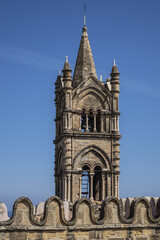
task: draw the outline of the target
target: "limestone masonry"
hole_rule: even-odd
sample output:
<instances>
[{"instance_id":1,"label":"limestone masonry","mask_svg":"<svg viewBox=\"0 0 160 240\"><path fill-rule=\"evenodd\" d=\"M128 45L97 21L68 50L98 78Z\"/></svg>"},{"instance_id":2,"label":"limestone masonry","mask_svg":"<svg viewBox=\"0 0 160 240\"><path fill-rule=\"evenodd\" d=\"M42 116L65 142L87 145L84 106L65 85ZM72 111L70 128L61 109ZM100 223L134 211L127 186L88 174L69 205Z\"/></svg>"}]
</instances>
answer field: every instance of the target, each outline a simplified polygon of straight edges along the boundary
<instances>
[{"instance_id":1,"label":"limestone masonry","mask_svg":"<svg viewBox=\"0 0 160 240\"><path fill-rule=\"evenodd\" d=\"M111 72L111 78L108 78L104 84L102 78L98 79L88 37L86 25L82 29L82 34L77 59L72 79L70 66L67 57L66 57L61 76L60 72L55 83L55 100L56 112L55 125L56 127L54 145L55 143L55 192L56 196L50 197L45 203L41 202L34 208L33 204L28 198L24 197L17 199L13 207L13 214L11 218L8 218L7 209L4 203L0 203L0 240L88 240L86 239L94 240L98 239L105 240L160 240L160 198L135 198L119 199L119 164L120 158L119 141L121 137L119 130L119 118L120 114L119 109L119 72L114 60Z\"/></svg>"},{"instance_id":2,"label":"limestone masonry","mask_svg":"<svg viewBox=\"0 0 160 240\"><path fill-rule=\"evenodd\" d=\"M119 141L120 137L119 130L119 73L116 65L112 66L111 78L104 84L98 80L87 33L87 28L83 26L82 34L73 79L71 77L71 71L68 60L64 63L63 74L62 76L59 75L55 84L56 126L55 151L55 190L57 195L65 201L74 202L83 196L90 198L91 200L102 201L108 196L112 196L119 197Z\"/></svg>"}]
</instances>

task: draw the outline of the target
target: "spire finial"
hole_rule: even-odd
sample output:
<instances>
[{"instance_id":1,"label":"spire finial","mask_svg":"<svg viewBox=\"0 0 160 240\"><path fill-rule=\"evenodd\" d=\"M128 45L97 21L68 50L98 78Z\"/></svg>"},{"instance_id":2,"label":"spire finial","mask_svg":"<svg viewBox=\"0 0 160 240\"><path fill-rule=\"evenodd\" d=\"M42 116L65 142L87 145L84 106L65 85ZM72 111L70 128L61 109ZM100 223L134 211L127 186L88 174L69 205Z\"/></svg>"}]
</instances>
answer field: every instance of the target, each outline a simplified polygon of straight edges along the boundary
<instances>
[{"instance_id":1,"label":"spire finial","mask_svg":"<svg viewBox=\"0 0 160 240\"><path fill-rule=\"evenodd\" d=\"M115 62L115 58L114 61L114 66L116 66Z\"/></svg>"},{"instance_id":2,"label":"spire finial","mask_svg":"<svg viewBox=\"0 0 160 240\"><path fill-rule=\"evenodd\" d=\"M60 76L60 71L59 69L58 75Z\"/></svg>"},{"instance_id":3,"label":"spire finial","mask_svg":"<svg viewBox=\"0 0 160 240\"><path fill-rule=\"evenodd\" d=\"M65 62L68 62L68 56L65 57Z\"/></svg>"},{"instance_id":4,"label":"spire finial","mask_svg":"<svg viewBox=\"0 0 160 240\"><path fill-rule=\"evenodd\" d=\"M84 27L86 27L86 3L84 3Z\"/></svg>"}]
</instances>

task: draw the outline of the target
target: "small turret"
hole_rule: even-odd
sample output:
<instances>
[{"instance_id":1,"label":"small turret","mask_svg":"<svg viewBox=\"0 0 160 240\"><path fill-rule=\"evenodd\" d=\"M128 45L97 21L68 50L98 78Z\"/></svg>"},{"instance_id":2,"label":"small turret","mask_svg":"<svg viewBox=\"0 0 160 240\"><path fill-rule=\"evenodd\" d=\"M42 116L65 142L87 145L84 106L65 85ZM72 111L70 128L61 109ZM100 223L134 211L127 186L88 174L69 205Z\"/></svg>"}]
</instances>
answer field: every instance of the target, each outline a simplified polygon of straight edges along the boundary
<instances>
[{"instance_id":1,"label":"small turret","mask_svg":"<svg viewBox=\"0 0 160 240\"><path fill-rule=\"evenodd\" d=\"M62 71L63 73L63 78L64 88L71 88L72 87L72 83L71 80L72 82L71 74L72 70L71 70L68 60L68 58L67 55L65 61L64 66Z\"/></svg>"},{"instance_id":2,"label":"small turret","mask_svg":"<svg viewBox=\"0 0 160 240\"><path fill-rule=\"evenodd\" d=\"M56 118L58 115L58 106L60 99L60 94L62 85L61 80L60 70L59 73L57 77L57 79L55 83L55 99L54 99L56 106Z\"/></svg>"},{"instance_id":3,"label":"small turret","mask_svg":"<svg viewBox=\"0 0 160 240\"><path fill-rule=\"evenodd\" d=\"M61 79L60 70L59 73L57 77L57 79L55 83L55 89L56 91L60 88L61 84Z\"/></svg>"},{"instance_id":4,"label":"small turret","mask_svg":"<svg viewBox=\"0 0 160 240\"><path fill-rule=\"evenodd\" d=\"M63 73L63 78L62 76L63 82L63 89L65 96L65 109L67 109L71 108L72 104L71 103L71 99L72 85L72 81L71 74L72 70L71 70L68 60L68 58L67 55L65 61L64 66L62 71Z\"/></svg>"},{"instance_id":5,"label":"small turret","mask_svg":"<svg viewBox=\"0 0 160 240\"><path fill-rule=\"evenodd\" d=\"M111 92L114 98L119 98L119 92L120 94L119 87L120 84L119 80L119 76L120 74L117 67L115 63L115 59L114 62L114 64L112 68L111 75L110 73L111 77L110 83L111 85Z\"/></svg>"}]
</instances>

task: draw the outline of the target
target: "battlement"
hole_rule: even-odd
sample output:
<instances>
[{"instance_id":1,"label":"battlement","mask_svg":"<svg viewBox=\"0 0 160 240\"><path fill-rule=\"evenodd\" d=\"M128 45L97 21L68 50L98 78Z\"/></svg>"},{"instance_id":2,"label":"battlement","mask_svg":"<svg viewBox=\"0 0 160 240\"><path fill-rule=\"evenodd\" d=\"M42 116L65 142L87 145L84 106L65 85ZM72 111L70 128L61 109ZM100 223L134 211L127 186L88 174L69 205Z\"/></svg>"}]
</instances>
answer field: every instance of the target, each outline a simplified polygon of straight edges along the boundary
<instances>
[{"instance_id":1,"label":"battlement","mask_svg":"<svg viewBox=\"0 0 160 240\"><path fill-rule=\"evenodd\" d=\"M47 199L46 203L39 203L35 209L30 199L23 197L16 200L13 207L13 216L9 219L7 215L7 207L2 203L0 203L0 240L8 239L9 240L18 240L63 239L81 240L90 239L110 239L118 240L129 239L144 240L148 239L152 240L156 239L160 239L160 198L136 198L118 199L114 197L108 197L101 204L95 203L93 204L89 199L85 198L80 199L73 204L72 210L68 203L64 202L57 196L54 196Z\"/></svg>"}]
</instances>

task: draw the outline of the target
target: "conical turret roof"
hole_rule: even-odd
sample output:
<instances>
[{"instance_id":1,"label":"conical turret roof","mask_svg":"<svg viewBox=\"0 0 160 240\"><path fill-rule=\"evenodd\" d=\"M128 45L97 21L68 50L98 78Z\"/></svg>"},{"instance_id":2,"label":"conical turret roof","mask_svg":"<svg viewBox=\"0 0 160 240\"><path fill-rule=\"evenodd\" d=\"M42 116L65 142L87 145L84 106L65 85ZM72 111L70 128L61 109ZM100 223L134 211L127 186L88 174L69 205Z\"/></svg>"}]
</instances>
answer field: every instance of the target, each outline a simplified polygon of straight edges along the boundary
<instances>
[{"instance_id":1,"label":"conical turret roof","mask_svg":"<svg viewBox=\"0 0 160 240\"><path fill-rule=\"evenodd\" d=\"M97 77L95 66L92 54L87 32L87 27L84 26L82 30L82 34L80 44L78 53L75 68L73 78L73 88L75 88L78 84L84 80L91 74L92 74Z\"/></svg>"}]
</instances>

